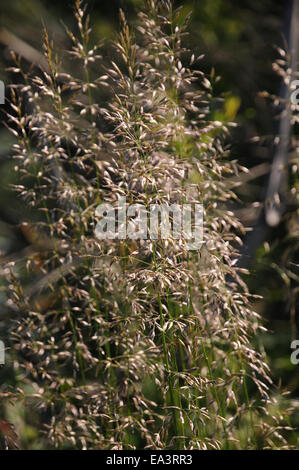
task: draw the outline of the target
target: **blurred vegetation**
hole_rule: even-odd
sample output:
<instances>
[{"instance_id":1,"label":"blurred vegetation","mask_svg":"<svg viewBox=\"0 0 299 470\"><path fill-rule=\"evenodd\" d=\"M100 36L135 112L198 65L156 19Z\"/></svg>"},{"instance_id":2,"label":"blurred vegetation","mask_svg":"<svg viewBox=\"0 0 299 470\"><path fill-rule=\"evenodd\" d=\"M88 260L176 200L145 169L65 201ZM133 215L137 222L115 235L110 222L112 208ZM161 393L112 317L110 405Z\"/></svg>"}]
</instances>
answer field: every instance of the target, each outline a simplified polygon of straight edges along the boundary
<instances>
[{"instance_id":1,"label":"blurred vegetation","mask_svg":"<svg viewBox=\"0 0 299 470\"><path fill-rule=\"evenodd\" d=\"M210 75L217 95L222 94L222 100L215 100L214 118L224 122L235 120L239 125L233 132L231 140L232 156L250 169L261 164L270 165L273 157L273 139L277 130L277 115L270 103L258 93L266 89L269 93L278 94L281 86L280 78L272 71L272 64L277 56L275 46L284 46L285 20L288 3L275 0L182 0L175 3L183 6L181 13L182 19L192 11L190 34L186 39L186 44L198 55L205 54L201 64L202 70ZM298 304L298 214L293 210L286 212L280 225L274 229L267 229L257 251L251 254L247 264L250 269L250 276L244 276L252 292L261 295L262 299L256 302L255 308L263 317L270 332L256 339L264 347L269 356L275 382L280 388L290 390L292 403L298 407L299 397L299 380L298 367L290 363L290 344L292 339L299 339L297 310ZM46 26L58 49L65 50L70 46L60 19L72 30L75 25L70 1L12 0L0 4L0 78L8 84L13 78L6 68L12 65L9 50L16 45L20 52L24 50L26 67L30 67L32 61L39 62L42 39L42 22ZM27 217L9 186L14 180L13 166L10 157L10 149L14 140L3 125L0 130L0 249L6 256L30 245L30 234L24 232L19 225ZM88 2L93 27L92 40L105 39L104 54L108 58L113 54L109 40L114 39L119 23L119 8L123 9L133 25L136 18L136 9L144 4L142 0L92 0ZM259 212L253 209L246 209L251 202L258 201L263 202L268 175L265 170L260 176L239 189L240 202L233 207L248 226L258 224ZM6 409L6 419L14 424L22 440L21 447L34 448L42 447L42 440L38 440L35 423L38 418L32 414L25 417L26 411L18 406ZM0 376L2 382L13 384L15 378L10 370L3 369ZM5 339L5 322L0 312L0 338ZM298 445L299 434L293 433L292 444ZM263 137L260 143L253 142L256 136ZM299 426L299 416L291 424ZM0 292L0 301L4 302L4 294ZM1 118L5 120L5 115L1 112ZM217 76L221 77L221 81L216 81Z\"/></svg>"}]
</instances>

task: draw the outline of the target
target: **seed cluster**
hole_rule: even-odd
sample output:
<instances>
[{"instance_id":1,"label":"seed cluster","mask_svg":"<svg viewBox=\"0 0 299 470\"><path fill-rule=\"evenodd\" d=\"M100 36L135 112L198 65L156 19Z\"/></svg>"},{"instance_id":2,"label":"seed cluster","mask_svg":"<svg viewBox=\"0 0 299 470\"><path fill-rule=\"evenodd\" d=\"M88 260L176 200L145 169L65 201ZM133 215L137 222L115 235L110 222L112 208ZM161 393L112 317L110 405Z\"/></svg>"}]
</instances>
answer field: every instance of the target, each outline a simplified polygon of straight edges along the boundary
<instances>
[{"instance_id":1,"label":"seed cluster","mask_svg":"<svg viewBox=\"0 0 299 470\"><path fill-rule=\"evenodd\" d=\"M274 416L275 406L269 396L270 377L264 355L254 347L252 340L261 327L259 318L250 305L251 298L235 264L244 229L233 213L226 209L226 202L236 199L230 178L245 170L229 158L227 143L230 126L211 119L211 107L214 101L212 82L198 69L201 57L191 56L181 43L186 32L188 17L181 26L181 11L174 11L170 1L148 0L133 33L121 12L121 32L115 45L118 61L107 65L98 48L90 45L89 19L81 2L77 0L75 11L79 32L77 36L68 31L72 44L71 56L76 62L76 73L66 74L46 31L44 35L44 51L49 70L34 76L24 73L24 84L13 87L11 126L19 141L14 147L18 183L15 188L32 212L32 220L24 225L33 242L24 259L9 264L6 269L9 294L8 304L12 311L11 332L15 368L23 372L23 380L14 396L39 412L43 435L47 446L99 449L207 449L275 447L286 445L279 416ZM152 204L201 203L204 209L204 243L200 251L187 251L183 239L133 240L97 240L95 210L100 203L114 203L124 195L129 204L138 203L148 207ZM100 105L97 97L104 91L109 98ZM31 105L32 112L24 112L24 96ZM16 57L16 72L21 72L20 60Z\"/></svg>"}]
</instances>

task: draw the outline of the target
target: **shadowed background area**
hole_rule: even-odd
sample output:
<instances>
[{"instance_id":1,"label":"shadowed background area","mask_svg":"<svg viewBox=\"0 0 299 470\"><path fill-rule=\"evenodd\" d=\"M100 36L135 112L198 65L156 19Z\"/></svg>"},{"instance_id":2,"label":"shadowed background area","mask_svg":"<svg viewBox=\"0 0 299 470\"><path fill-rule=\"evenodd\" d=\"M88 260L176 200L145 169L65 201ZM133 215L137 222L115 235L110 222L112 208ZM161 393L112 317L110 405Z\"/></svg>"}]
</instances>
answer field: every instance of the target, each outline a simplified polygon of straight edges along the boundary
<instances>
[{"instance_id":1,"label":"shadowed background area","mask_svg":"<svg viewBox=\"0 0 299 470\"><path fill-rule=\"evenodd\" d=\"M237 190L239 200L231 207L246 226L253 227L253 236L246 241L242 254L241 265L250 269L250 275L243 276L252 292L263 296L256 302L255 309L265 318L265 325L270 332L256 339L265 349L269 355L276 384L291 391L292 401L299 403L299 365L293 365L290 360L290 344L293 339L299 339L297 311L298 304L299 255L299 231L298 212L290 188L299 186L297 176L291 173L283 195L283 213L279 224L275 227L268 227L264 219L264 210L266 191L274 155L274 138L279 128L279 114L261 92L265 90L270 94L281 94L281 79L273 70L272 64L278 57L277 47L285 48L290 29L291 1L279 2L275 0L212 0L182 0L174 3L182 6L182 19L192 11L189 33L185 44L198 55L205 55L200 64L202 70L211 76L215 94L222 100L216 100L212 118L223 122L236 121L238 125L231 135L232 157L252 171ZM14 66L9 51L13 50L22 57L24 69L40 67L46 69L47 65L42 54L42 26L46 27L58 50L66 50L70 45L64 25L73 30L75 26L71 1L11 0L0 4L0 78L6 86L17 79L22 83L22 77L13 75L7 68ZM16 258L35 241L35 234L22 223L31 218L30 210L20 202L9 185L15 183L14 164L11 159L11 147L15 140L5 127L6 116L3 110L8 109L7 105L0 108L0 116L3 123L0 128L0 255L6 260ZM119 26L119 8L123 9L132 24L136 21L136 9L144 4L142 0L93 0L87 2L92 24L92 41L105 40L103 51L104 58L114 58L111 43ZM0 289L0 338L5 340L5 295ZM34 429L23 425L23 430L28 448L35 439ZM1 381L14 381L9 372L3 368L1 372ZM22 409L15 411L11 422L22 422ZM299 440L294 432L293 444ZM296 151L293 147L290 153L292 158ZM105 101L106 94L98 98ZM218 74L222 80L215 81ZM6 87L7 98L10 92Z\"/></svg>"}]
</instances>

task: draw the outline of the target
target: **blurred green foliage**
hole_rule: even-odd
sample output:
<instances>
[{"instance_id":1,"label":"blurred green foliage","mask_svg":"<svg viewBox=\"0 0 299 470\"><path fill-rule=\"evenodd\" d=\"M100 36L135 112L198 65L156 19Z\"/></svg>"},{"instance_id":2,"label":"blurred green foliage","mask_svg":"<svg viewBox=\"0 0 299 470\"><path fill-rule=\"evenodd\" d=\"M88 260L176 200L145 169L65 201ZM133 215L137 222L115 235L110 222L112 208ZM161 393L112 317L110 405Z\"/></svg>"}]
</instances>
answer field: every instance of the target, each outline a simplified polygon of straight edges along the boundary
<instances>
[{"instance_id":1,"label":"blurred green foliage","mask_svg":"<svg viewBox=\"0 0 299 470\"><path fill-rule=\"evenodd\" d=\"M183 6L181 13L182 18L192 11L190 34L185 43L198 55L205 54L201 64L204 71L210 73L212 78L219 75L222 79L215 84L215 95L223 94L223 100L215 101L214 118L223 122L235 120L240 124L231 137L233 156L248 167L265 162L271 162L272 155L271 137L275 134L276 124L271 106L257 94L262 90L278 94L280 82L272 70L272 63L276 56L275 45L283 45L283 20L285 13L286 3L273 0L212 0L182 0L175 3ZM251 260L251 275L246 279L252 292L262 295L263 299L256 303L256 309L266 320L266 326L271 332L256 340L262 343L270 358L276 384L289 389L293 400L299 402L299 380L298 367L290 363L290 341L298 336L296 329L296 311L298 301L292 292L298 283L297 273L290 277L290 263L298 264L298 226L290 216L280 227L267 233L267 239L259 248L255 258ZM12 0L0 4L0 30L5 29L37 51L41 51L42 35L42 23L44 23L58 48L67 49L69 44L61 20L72 29L74 25L71 2L32 0ZM13 170L9 156L13 139L3 126L0 130L0 251L13 251L25 242L19 240L13 229L2 220L2 215L7 216L8 208L13 209L10 222L20 222L24 215L9 189L9 183L13 182ZM132 23L136 20L136 9L144 4L142 0L92 0L88 2L93 27L92 38L94 42L105 38L104 55L112 55L109 41L113 40L119 23L118 10L122 7ZM6 418L13 423L22 437L21 447L42 447L42 439L37 437L34 425L35 416L24 419L25 410L19 406L6 410ZM263 176L249 186L246 196L240 194L240 198L249 202L261 197L267 176ZM10 65L9 46L0 41L0 78L9 84L10 76L4 69ZM266 137L264 144L255 144L250 140L257 135ZM1 332L5 333L5 323L0 314ZM14 380L7 373L5 380ZM297 438L295 434L293 440L295 444Z\"/></svg>"}]
</instances>

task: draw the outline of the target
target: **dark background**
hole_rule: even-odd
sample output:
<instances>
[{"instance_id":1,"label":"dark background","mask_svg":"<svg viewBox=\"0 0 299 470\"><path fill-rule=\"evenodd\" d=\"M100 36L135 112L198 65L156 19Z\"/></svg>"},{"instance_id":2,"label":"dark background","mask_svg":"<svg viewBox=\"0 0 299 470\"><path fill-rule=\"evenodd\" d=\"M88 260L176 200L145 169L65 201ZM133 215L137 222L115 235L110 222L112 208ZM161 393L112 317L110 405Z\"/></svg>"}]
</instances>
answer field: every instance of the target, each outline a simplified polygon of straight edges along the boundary
<instances>
[{"instance_id":1,"label":"dark background","mask_svg":"<svg viewBox=\"0 0 299 470\"><path fill-rule=\"evenodd\" d=\"M298 256L299 234L298 213L294 207L286 207L279 227L270 228L265 225L262 213L252 207L251 203L257 201L263 203L274 151L273 140L278 128L279 115L268 101L259 94L263 90L276 94L280 94L281 80L273 71L272 63L278 57L276 46L284 47L289 28L288 17L291 2L272 0L187 0L174 2L183 6L183 14L193 11L187 45L197 55L206 54L201 66L204 72L223 77L215 86L215 94L223 97L222 104L214 110L214 119L236 121L239 125L233 132L231 137L232 157L249 168L264 164L264 172L238 189L239 203L233 207L246 225L254 227L254 233L260 233L257 244L251 244L250 239L246 239L241 264L250 268L250 275L245 277L253 293L261 294L264 298L256 302L255 308L263 317L269 333L257 339L265 348L269 355L276 385L289 390L294 404L299 402L299 367L291 364L290 359L292 339L299 339L299 335L296 331L296 308L298 304ZM17 46L17 52L24 57L24 66L29 67L32 60L39 61L42 53L42 22L46 26L58 49L61 53L70 46L62 21L71 29L75 28L71 1L12 0L0 3L0 79L9 84L13 78L6 68L12 65L9 51ZM11 149L14 139L2 123L0 130L0 255L6 256L14 254L29 244L30 240L20 227L26 212L9 187L14 181L13 164L11 160ZM86 2L91 14L92 38L94 42L105 38L104 57L111 57L111 42L114 38L119 24L118 13L120 7L125 11L131 24L135 22L137 9L143 5L143 0L93 0ZM0 306L0 328L5 336L5 319ZM263 138L258 144L251 140L257 135ZM0 291L0 302L4 305L5 299L4 293ZM289 183L296 186L297 182L293 178ZM5 120L5 114L1 111L1 120Z\"/></svg>"}]
</instances>

